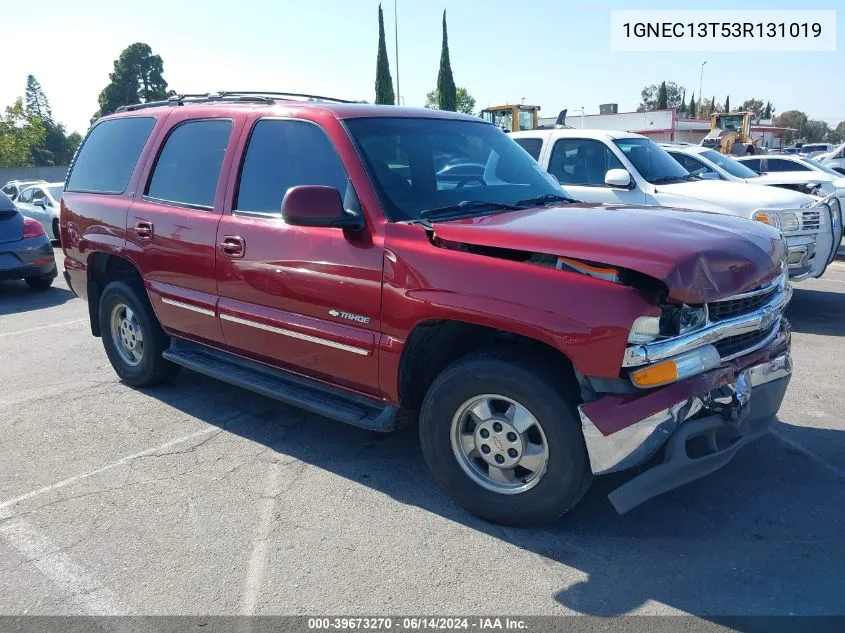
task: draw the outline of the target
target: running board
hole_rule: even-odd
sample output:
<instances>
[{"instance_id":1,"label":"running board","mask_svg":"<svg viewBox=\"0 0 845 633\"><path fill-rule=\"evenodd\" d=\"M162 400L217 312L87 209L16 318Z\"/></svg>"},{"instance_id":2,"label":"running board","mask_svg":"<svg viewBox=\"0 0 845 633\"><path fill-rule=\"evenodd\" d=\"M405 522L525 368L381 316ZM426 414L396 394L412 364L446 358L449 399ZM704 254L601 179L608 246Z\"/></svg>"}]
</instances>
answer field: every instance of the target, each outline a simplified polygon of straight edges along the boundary
<instances>
[{"instance_id":1,"label":"running board","mask_svg":"<svg viewBox=\"0 0 845 633\"><path fill-rule=\"evenodd\" d=\"M307 378L238 357L232 354L173 337L170 347L163 352L163 357L169 361L191 370L331 419L373 431L386 432L395 430L397 408L362 396L355 395Z\"/></svg>"}]
</instances>

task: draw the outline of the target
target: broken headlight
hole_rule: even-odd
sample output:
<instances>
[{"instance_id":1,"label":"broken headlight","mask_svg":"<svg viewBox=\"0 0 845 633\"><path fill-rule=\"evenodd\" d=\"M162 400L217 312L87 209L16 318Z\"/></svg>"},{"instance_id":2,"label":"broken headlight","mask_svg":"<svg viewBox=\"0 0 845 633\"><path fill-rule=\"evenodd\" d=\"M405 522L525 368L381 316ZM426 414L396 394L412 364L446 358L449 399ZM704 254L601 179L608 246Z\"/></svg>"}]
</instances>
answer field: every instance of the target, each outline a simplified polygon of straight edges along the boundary
<instances>
[{"instance_id":1,"label":"broken headlight","mask_svg":"<svg viewBox=\"0 0 845 633\"><path fill-rule=\"evenodd\" d=\"M663 312L660 318L660 331L661 335L672 337L677 336L684 335L702 328L707 324L708 315L706 305L691 306L684 304L670 304L663 307Z\"/></svg>"}]
</instances>

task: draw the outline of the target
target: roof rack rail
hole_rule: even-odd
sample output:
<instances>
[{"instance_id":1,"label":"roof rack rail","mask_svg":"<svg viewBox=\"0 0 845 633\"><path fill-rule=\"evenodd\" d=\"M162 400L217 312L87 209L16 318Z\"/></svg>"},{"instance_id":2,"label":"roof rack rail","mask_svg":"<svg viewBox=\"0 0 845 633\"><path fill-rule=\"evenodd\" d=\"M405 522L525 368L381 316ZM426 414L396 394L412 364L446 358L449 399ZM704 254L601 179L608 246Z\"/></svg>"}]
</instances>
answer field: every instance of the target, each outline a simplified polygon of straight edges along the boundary
<instances>
[{"instance_id":1,"label":"roof rack rail","mask_svg":"<svg viewBox=\"0 0 845 633\"><path fill-rule=\"evenodd\" d=\"M169 105L174 106L180 106L189 103L239 102L274 103L277 98L286 98L307 99L311 101L320 101L342 103L355 103L351 101L316 95L301 93L253 91L222 91L213 93L179 94L163 100L120 106L115 112L134 111L149 108Z\"/></svg>"}]
</instances>

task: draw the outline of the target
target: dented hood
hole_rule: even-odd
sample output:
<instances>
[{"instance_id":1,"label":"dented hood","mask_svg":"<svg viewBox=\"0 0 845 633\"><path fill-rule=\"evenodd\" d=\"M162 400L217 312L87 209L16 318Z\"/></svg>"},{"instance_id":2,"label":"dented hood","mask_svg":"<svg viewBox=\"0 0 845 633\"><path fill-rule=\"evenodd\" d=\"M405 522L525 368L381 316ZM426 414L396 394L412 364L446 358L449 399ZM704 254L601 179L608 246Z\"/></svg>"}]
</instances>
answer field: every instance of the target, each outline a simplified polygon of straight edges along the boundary
<instances>
[{"instance_id":1,"label":"dented hood","mask_svg":"<svg viewBox=\"0 0 845 633\"><path fill-rule=\"evenodd\" d=\"M668 286L670 298L678 302L701 303L737 294L758 286L776 276L787 249L778 231L760 223L724 215L651 207L611 206L578 204L540 208L434 223L434 235L444 240L491 247L521 250L575 258L633 270L660 280Z\"/></svg>"}]
</instances>

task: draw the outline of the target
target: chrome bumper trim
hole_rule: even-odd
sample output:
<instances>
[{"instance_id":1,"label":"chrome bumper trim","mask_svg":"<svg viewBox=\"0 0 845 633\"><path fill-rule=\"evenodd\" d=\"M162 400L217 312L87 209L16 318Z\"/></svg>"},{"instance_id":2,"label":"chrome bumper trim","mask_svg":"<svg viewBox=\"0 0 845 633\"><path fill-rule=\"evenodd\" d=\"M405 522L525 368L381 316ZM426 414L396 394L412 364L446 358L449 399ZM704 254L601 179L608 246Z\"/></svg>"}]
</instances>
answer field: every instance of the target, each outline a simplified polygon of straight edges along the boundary
<instances>
[{"instance_id":1,"label":"chrome bumper trim","mask_svg":"<svg viewBox=\"0 0 845 633\"><path fill-rule=\"evenodd\" d=\"M603 474L633 468L648 460L668 439L679 425L705 409L709 410L722 394L716 391L698 395L667 408L608 436L604 436L579 405L579 413L591 467L593 474ZM768 362L752 367L744 372L752 388L790 376L792 371L791 353L787 352ZM753 408L753 391L750 395Z\"/></svg>"},{"instance_id":2,"label":"chrome bumper trim","mask_svg":"<svg viewBox=\"0 0 845 633\"><path fill-rule=\"evenodd\" d=\"M792 288L784 278L781 282L781 290L768 302L756 310L735 318L715 323L689 334L647 344L628 347L624 353L622 367L636 367L671 357L707 344L712 344L728 337L764 330L774 326L779 320L782 312L792 297Z\"/></svg>"}]
</instances>

